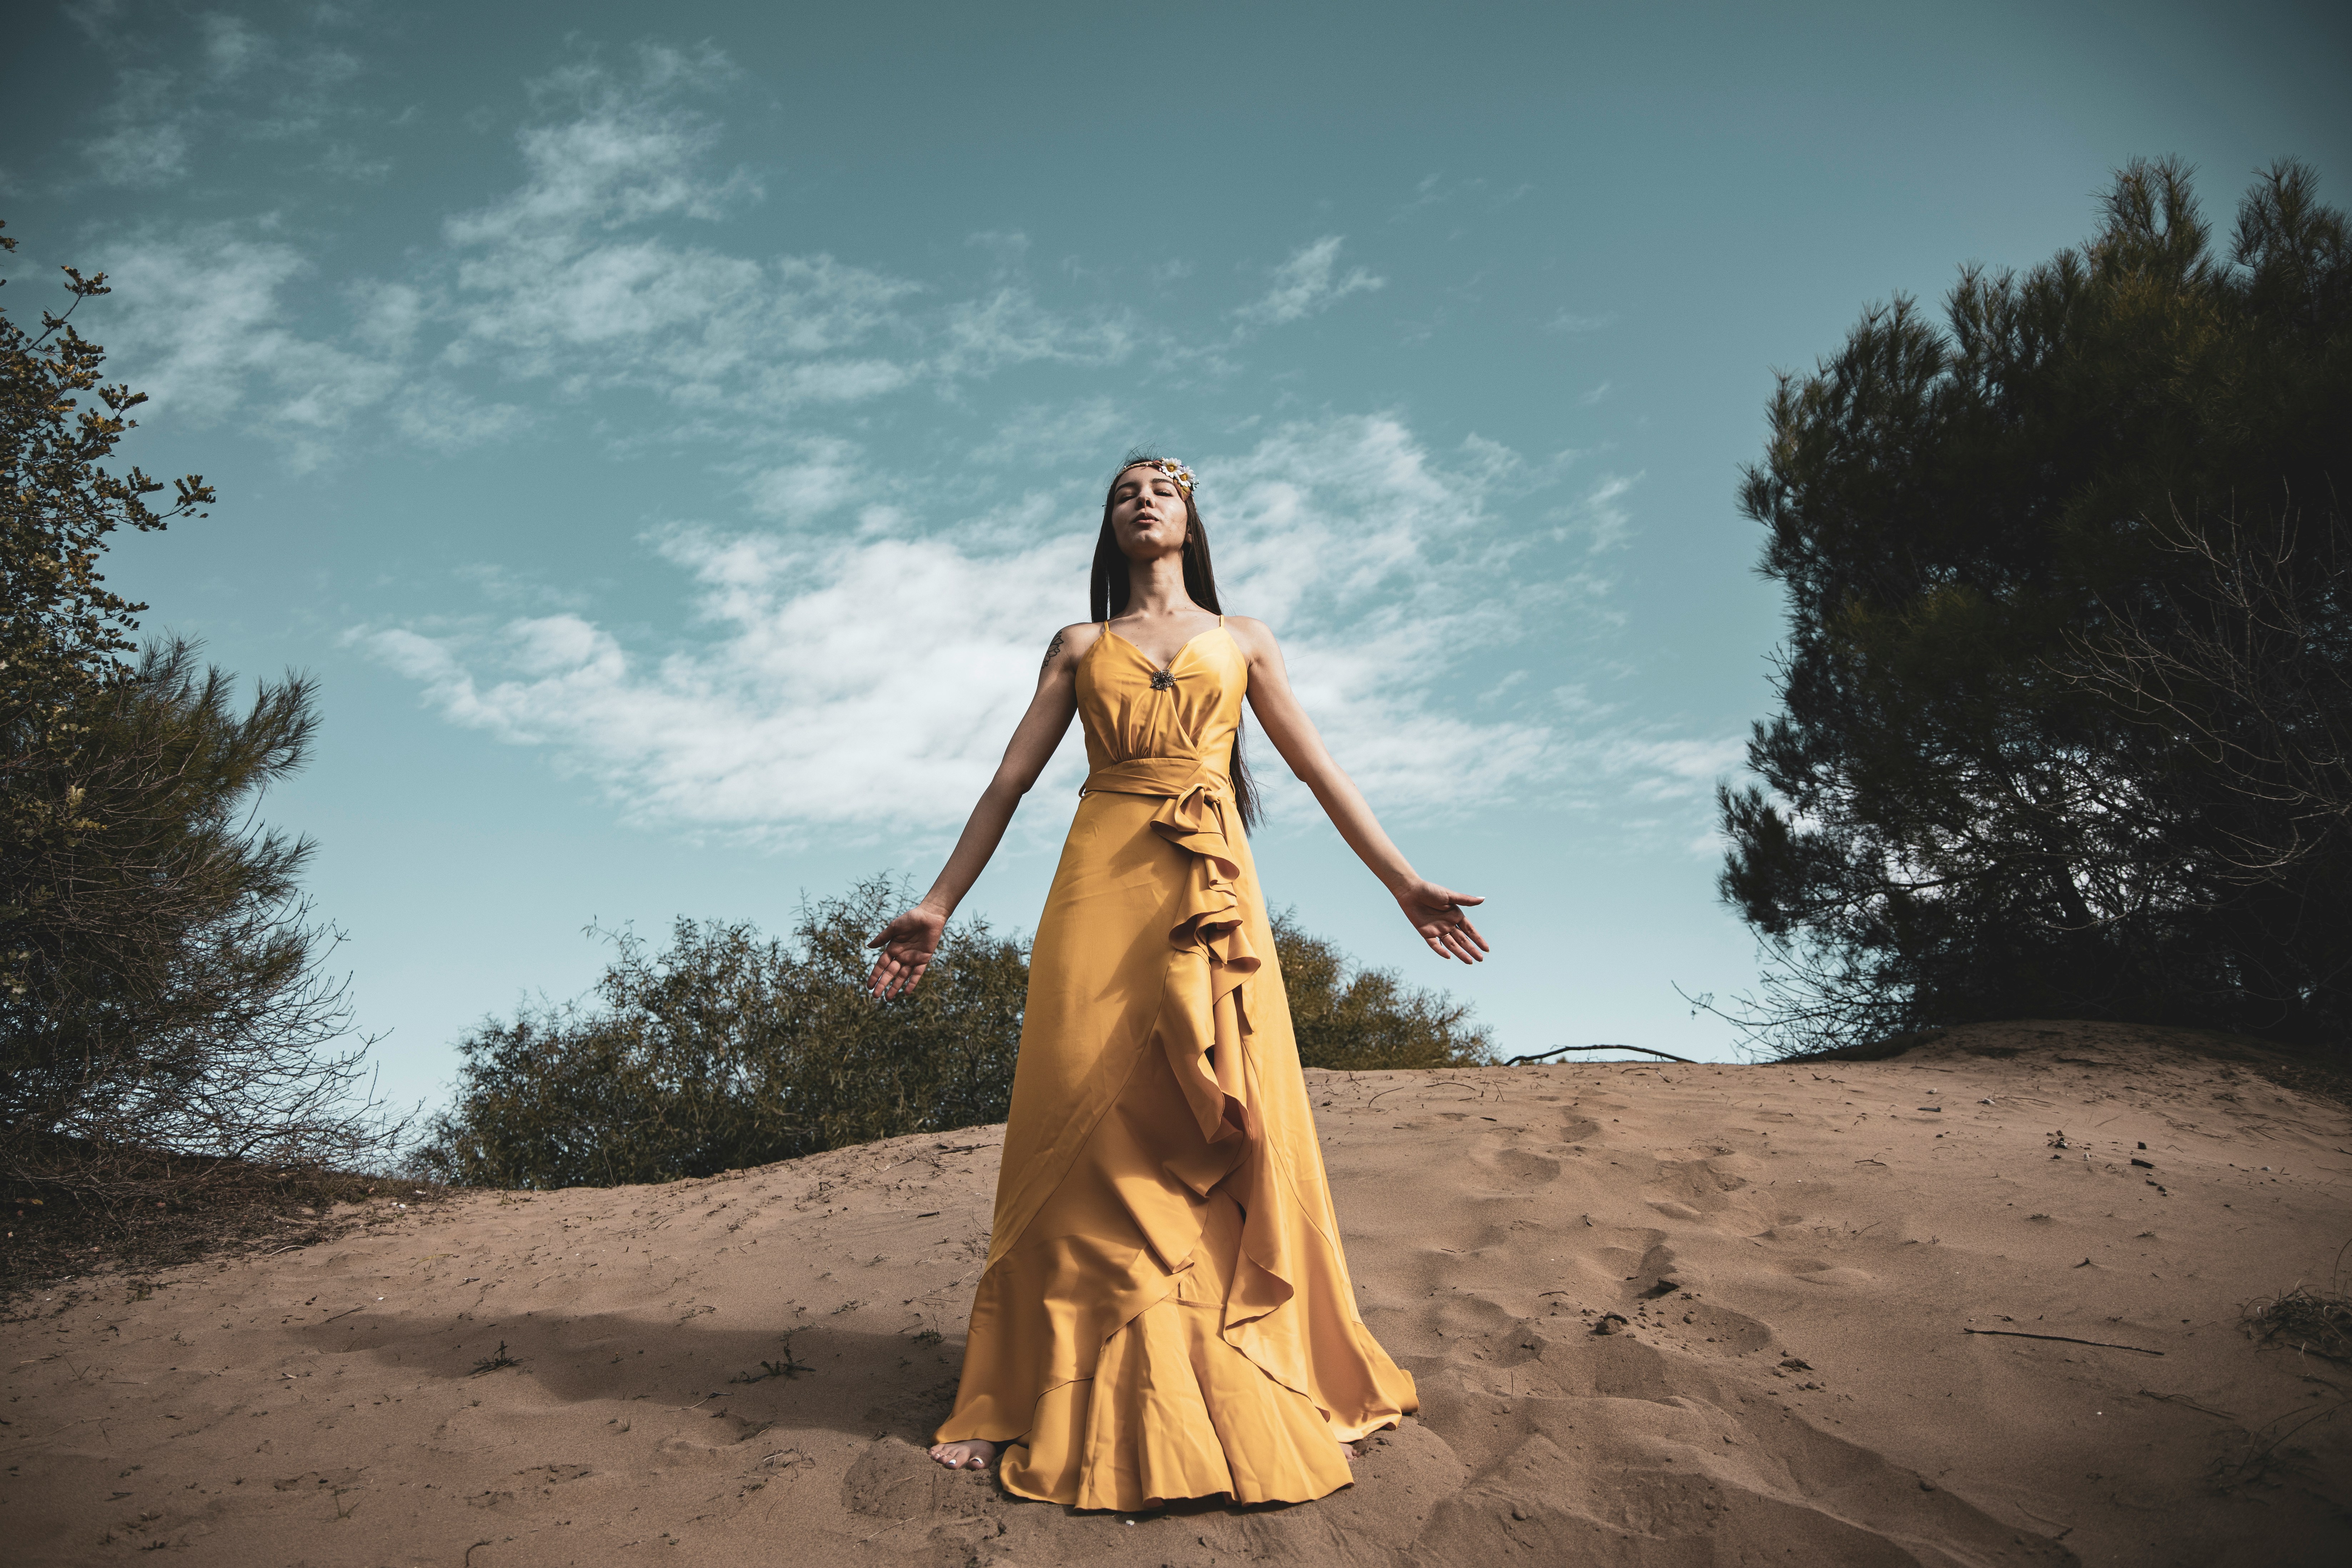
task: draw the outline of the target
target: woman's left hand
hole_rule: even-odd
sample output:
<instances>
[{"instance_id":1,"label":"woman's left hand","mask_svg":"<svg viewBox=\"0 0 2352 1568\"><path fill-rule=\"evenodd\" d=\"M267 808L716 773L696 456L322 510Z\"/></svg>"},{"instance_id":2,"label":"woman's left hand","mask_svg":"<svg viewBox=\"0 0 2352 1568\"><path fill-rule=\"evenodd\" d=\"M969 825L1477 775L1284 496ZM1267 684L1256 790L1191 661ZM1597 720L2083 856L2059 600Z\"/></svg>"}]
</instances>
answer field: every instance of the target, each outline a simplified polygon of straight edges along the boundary
<instances>
[{"instance_id":1,"label":"woman's left hand","mask_svg":"<svg viewBox=\"0 0 2352 1568\"><path fill-rule=\"evenodd\" d=\"M868 982L869 994L885 1001L911 990L926 973L942 942L948 916L927 904L919 904L901 914L866 945L881 951Z\"/></svg>"},{"instance_id":2,"label":"woman's left hand","mask_svg":"<svg viewBox=\"0 0 2352 1568\"><path fill-rule=\"evenodd\" d=\"M1401 908L1429 946L1442 958L1457 958L1465 963L1480 963L1488 950L1488 944L1468 918L1464 907L1483 903L1483 897L1457 893L1427 880L1416 880L1395 893Z\"/></svg>"}]
</instances>

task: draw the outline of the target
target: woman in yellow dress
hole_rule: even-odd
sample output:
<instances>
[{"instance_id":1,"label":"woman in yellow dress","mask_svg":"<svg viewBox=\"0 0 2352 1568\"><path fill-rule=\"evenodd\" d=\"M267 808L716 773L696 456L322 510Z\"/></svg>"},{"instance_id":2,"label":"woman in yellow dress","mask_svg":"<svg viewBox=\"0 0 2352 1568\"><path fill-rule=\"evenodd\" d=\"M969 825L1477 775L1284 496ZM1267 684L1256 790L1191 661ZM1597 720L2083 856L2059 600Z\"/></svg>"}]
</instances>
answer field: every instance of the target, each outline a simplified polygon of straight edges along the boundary
<instances>
[{"instance_id":1,"label":"woman in yellow dress","mask_svg":"<svg viewBox=\"0 0 2352 1568\"><path fill-rule=\"evenodd\" d=\"M1135 458L1113 479L1095 556L1091 623L1064 627L1048 645L1034 698L934 887L876 938L875 994L894 995L919 982L950 918L1076 713L1081 714L1090 772L1037 931L987 1263L976 1292L958 1397L930 1454L947 1467L982 1468L1001 1452L1000 1479L1014 1494L1090 1509L1137 1510L1178 1499L1228 1494L1239 1502L1307 1501L1349 1483L1349 1443L1416 1409L1415 1387L1361 1323L1345 1262L1244 825L1256 815L1239 740L1244 696L1277 750L1437 955L1475 963L1487 946L1464 911L1480 901L1420 878L1394 846L1295 701L1275 637L1261 622L1221 614L1190 469L1170 459Z\"/></svg>"}]
</instances>

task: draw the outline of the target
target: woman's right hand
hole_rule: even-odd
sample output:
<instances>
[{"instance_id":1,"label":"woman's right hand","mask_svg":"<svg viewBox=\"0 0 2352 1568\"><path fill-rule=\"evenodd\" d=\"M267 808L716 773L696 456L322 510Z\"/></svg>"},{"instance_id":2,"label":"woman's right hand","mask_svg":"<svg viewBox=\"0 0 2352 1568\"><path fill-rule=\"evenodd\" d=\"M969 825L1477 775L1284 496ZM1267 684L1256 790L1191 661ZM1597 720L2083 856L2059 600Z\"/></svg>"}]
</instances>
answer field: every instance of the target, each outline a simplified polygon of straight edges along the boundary
<instances>
[{"instance_id":1,"label":"woman's right hand","mask_svg":"<svg viewBox=\"0 0 2352 1568\"><path fill-rule=\"evenodd\" d=\"M1401 908L1427 944L1439 957L1456 959L1468 963L1482 962L1489 945L1467 916L1466 908L1483 903L1483 897L1458 893L1423 879L1416 879L1394 893Z\"/></svg>"},{"instance_id":2,"label":"woman's right hand","mask_svg":"<svg viewBox=\"0 0 2352 1568\"><path fill-rule=\"evenodd\" d=\"M869 994L879 1000L905 994L918 983L933 959L943 937L948 916L929 905L919 904L898 917L866 945L882 950L869 979Z\"/></svg>"}]
</instances>

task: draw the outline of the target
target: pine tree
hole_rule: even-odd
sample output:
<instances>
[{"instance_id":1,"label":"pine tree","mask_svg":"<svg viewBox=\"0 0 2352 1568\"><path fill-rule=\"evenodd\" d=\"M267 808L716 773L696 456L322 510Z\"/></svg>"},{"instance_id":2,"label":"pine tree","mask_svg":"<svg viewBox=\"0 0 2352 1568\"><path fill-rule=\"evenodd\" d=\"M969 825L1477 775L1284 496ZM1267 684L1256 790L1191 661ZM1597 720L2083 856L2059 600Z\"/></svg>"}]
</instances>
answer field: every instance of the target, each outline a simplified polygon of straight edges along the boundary
<instances>
[{"instance_id":1,"label":"pine tree","mask_svg":"<svg viewBox=\"0 0 2352 1568\"><path fill-rule=\"evenodd\" d=\"M1770 530L1761 570L1788 589L1790 634L1778 684L1783 711L1756 729L1748 761L1765 785L1719 794L1729 849L1720 889L1768 944L1766 994L1742 1016L1780 1050L1840 1044L1925 1026L2006 1016L2063 1016L2194 1023L2340 1042L2352 1022L2352 792L2344 783L2352 623L2345 500L2352 486L2352 243L2303 166L2278 164L2243 199L2228 262L2216 260L2182 165L2136 163L2117 176L2095 237L2020 276L1965 269L1938 324L1907 298L1866 311L1840 353L1775 393L1767 457L1745 474L1741 510Z\"/></svg>"},{"instance_id":2,"label":"pine tree","mask_svg":"<svg viewBox=\"0 0 2352 1568\"><path fill-rule=\"evenodd\" d=\"M314 687L299 677L262 687L249 710L237 712L228 675L199 668L192 644L168 638L139 650L131 637L143 606L111 593L98 568L110 532L156 530L214 501L200 475L179 479L166 510L147 502L165 487L134 468L121 477L105 468L144 395L100 380L104 351L47 311L34 334L0 314L0 1160L11 1180L100 1191L148 1180L174 1154L310 1162L380 1150L386 1131L348 1102L361 1053L331 1051L348 1018L341 990L319 972L323 933L310 926L296 880L311 847L255 825L250 815L260 792L300 765L316 725ZM109 292L103 277L65 269L74 304Z\"/></svg>"}]
</instances>

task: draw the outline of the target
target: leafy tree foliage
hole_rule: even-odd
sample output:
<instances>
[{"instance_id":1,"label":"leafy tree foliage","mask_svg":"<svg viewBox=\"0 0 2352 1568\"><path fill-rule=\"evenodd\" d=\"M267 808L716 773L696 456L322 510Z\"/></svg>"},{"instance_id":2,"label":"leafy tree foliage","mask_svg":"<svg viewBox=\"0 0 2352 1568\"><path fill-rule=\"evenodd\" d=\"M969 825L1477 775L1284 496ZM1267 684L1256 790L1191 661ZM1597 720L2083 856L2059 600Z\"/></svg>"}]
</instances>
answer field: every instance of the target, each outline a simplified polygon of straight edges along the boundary
<instances>
[{"instance_id":1,"label":"leafy tree foliage","mask_svg":"<svg viewBox=\"0 0 2352 1568\"><path fill-rule=\"evenodd\" d=\"M167 638L130 661L137 605L107 590L97 567L110 531L158 529L214 499L196 475L177 481L175 506L159 512L145 499L164 488L135 468L121 478L103 468L144 395L100 381L103 351L47 312L34 335L0 315L0 1160L14 1181L107 1190L170 1154L310 1162L374 1150L383 1130L346 1104L359 1054L324 1051L344 1031L341 991L318 973L320 934L308 927L296 880L310 846L263 829L250 815L262 790L299 765L316 724L314 688L302 679L262 687L250 712L237 713L227 675L198 668L191 644ZM109 292L103 279L66 269L74 301Z\"/></svg>"},{"instance_id":2,"label":"leafy tree foliage","mask_svg":"<svg viewBox=\"0 0 2352 1568\"><path fill-rule=\"evenodd\" d=\"M873 957L865 942L906 904L905 890L884 876L803 907L787 941L765 939L749 923L678 920L660 953L629 932L610 935L614 955L586 1004L525 1005L511 1021L490 1019L466 1040L456 1101L432 1120L413 1159L420 1173L454 1184L543 1188L660 1182L767 1163L850 1143L1000 1121L1007 1115L1028 979L1026 950L978 921L951 923L920 987L881 1004L866 992ZM1466 1025L1467 1007L1407 991L1388 973L1357 973L1338 951L1279 921L1276 944L1307 1064L1350 1068L1441 1066L1490 1058L1484 1031Z\"/></svg>"},{"instance_id":3,"label":"leafy tree foliage","mask_svg":"<svg viewBox=\"0 0 2352 1568\"><path fill-rule=\"evenodd\" d=\"M1965 269L1938 324L1907 298L1866 311L1841 351L1809 375L1785 375L1770 405L1768 456L1747 472L1740 504L1770 531L1761 570L1787 586L1790 618L1776 718L1756 727L1748 761L1767 786L1720 793L1729 850L1720 889L1769 944L1765 993L1740 1018L1781 1051L1843 1044L1927 1025L2034 1015L2171 1021L2341 1041L2352 1018L2352 795L2347 763L2352 641L2345 499L2352 469L2352 238L2301 165L2276 165L2244 197L2227 261L2217 259L2182 165L2136 163L2117 176L2094 238L2021 275Z\"/></svg>"},{"instance_id":4,"label":"leafy tree foliage","mask_svg":"<svg viewBox=\"0 0 2352 1568\"><path fill-rule=\"evenodd\" d=\"M1302 1066L1347 1070L1449 1068L1490 1063L1495 1059L1487 1027L1471 1022L1471 1007L1446 995L1411 988L1391 970L1361 970L1332 943L1300 931L1291 911L1273 919L1276 949Z\"/></svg>"},{"instance_id":5,"label":"leafy tree foliage","mask_svg":"<svg viewBox=\"0 0 2352 1568\"><path fill-rule=\"evenodd\" d=\"M70 744L74 702L121 672L138 613L147 608L107 591L97 567L109 534L120 528L153 531L215 500L199 475L174 480L175 505L159 513L146 500L166 488L137 468L119 477L100 467L136 423L127 416L147 398L125 385L101 382L104 350L80 337L68 320L83 300L110 293L103 273L88 278L66 267L67 289L74 302L62 316L43 310L41 331L29 334L0 310L0 721L15 743L2 767L21 768L35 752L24 743ZM26 804L30 817L11 816L10 832L58 830L58 824ZM14 253L16 240L0 233L0 252Z\"/></svg>"}]
</instances>

